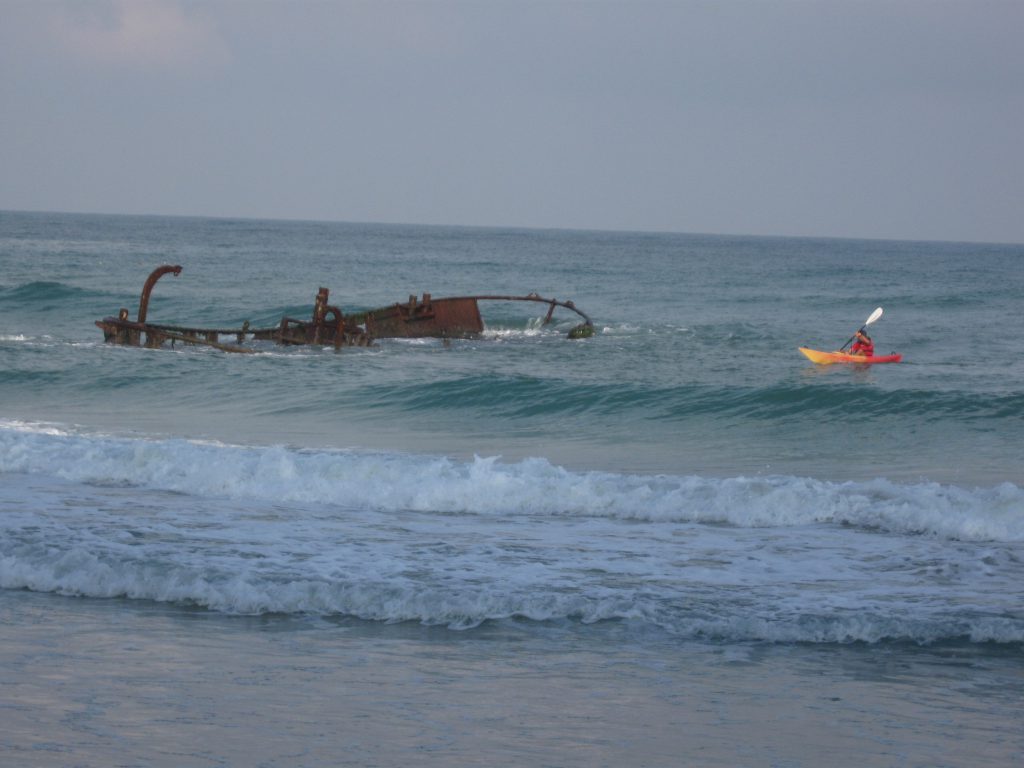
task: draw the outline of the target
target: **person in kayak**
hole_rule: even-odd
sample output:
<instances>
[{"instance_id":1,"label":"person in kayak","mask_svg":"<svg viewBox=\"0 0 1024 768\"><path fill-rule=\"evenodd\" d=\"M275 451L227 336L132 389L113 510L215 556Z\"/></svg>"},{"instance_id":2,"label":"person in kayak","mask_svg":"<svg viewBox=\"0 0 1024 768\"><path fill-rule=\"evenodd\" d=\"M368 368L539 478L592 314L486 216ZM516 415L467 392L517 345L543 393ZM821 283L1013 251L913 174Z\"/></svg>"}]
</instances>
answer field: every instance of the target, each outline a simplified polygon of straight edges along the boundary
<instances>
[{"instance_id":1,"label":"person in kayak","mask_svg":"<svg viewBox=\"0 0 1024 768\"><path fill-rule=\"evenodd\" d=\"M863 329L857 331L854 342L850 349L850 354L858 356L872 357L874 354L874 346L872 340Z\"/></svg>"}]
</instances>

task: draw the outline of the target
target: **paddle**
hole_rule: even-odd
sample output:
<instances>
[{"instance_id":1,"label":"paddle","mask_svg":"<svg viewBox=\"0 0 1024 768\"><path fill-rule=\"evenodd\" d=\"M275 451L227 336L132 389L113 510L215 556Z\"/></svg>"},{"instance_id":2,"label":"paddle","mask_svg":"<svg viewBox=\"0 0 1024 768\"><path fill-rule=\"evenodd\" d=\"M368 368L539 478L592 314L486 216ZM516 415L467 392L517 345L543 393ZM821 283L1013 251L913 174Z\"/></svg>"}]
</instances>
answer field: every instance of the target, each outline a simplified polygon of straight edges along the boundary
<instances>
[{"instance_id":1,"label":"paddle","mask_svg":"<svg viewBox=\"0 0 1024 768\"><path fill-rule=\"evenodd\" d=\"M858 333L862 332L870 325L877 321L882 316L883 312L882 307L877 307L867 319L863 326L859 329ZM856 332L840 349L839 351L843 351L856 337Z\"/></svg>"}]
</instances>

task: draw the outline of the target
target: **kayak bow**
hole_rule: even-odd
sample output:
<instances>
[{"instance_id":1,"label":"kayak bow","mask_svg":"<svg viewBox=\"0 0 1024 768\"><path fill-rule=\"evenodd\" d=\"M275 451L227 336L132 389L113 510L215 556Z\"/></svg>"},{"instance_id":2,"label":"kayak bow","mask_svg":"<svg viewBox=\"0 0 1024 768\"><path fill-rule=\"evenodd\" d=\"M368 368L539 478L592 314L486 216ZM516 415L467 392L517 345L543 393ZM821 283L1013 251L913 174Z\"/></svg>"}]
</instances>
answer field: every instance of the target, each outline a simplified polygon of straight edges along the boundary
<instances>
[{"instance_id":1,"label":"kayak bow","mask_svg":"<svg viewBox=\"0 0 1024 768\"><path fill-rule=\"evenodd\" d=\"M823 365L837 363L871 364L888 363L899 363L902 359L902 354L894 354L882 356L872 356L854 355L841 352L827 352L815 350L800 346L798 350L814 363Z\"/></svg>"}]
</instances>

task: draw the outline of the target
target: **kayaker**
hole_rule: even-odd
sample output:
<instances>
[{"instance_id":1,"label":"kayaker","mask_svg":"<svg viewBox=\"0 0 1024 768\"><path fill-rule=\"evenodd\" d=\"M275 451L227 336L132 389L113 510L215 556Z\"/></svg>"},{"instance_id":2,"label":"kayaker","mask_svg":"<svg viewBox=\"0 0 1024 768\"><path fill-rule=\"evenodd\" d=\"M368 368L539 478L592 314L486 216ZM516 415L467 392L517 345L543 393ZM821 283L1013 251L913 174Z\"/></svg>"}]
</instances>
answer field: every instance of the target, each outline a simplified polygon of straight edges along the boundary
<instances>
[{"instance_id":1,"label":"kayaker","mask_svg":"<svg viewBox=\"0 0 1024 768\"><path fill-rule=\"evenodd\" d=\"M850 349L850 354L853 355L871 357L874 355L874 346L872 340L863 329L857 331L854 342Z\"/></svg>"}]
</instances>

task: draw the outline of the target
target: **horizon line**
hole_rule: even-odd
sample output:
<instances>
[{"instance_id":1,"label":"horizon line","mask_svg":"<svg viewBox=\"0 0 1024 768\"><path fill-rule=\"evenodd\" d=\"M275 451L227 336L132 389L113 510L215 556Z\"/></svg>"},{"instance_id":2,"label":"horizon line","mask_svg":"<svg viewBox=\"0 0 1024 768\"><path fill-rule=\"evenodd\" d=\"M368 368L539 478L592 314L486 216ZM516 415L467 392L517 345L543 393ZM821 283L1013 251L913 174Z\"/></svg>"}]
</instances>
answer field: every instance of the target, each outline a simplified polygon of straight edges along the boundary
<instances>
[{"instance_id":1,"label":"horizon line","mask_svg":"<svg viewBox=\"0 0 1024 768\"><path fill-rule=\"evenodd\" d=\"M919 238L845 235L737 233L662 229L652 230L620 228L604 228L569 226L548 226L501 224L468 224L335 219L277 216L269 217L234 215L166 213L132 213L101 211L85 211L0 208L0 213L139 218L197 219L205 220L354 225L493 230L551 232L576 232L602 234L661 235L674 235L700 237L857 241L907 243L938 243L975 245L1022 246L1024 242L986 240Z\"/></svg>"}]
</instances>

